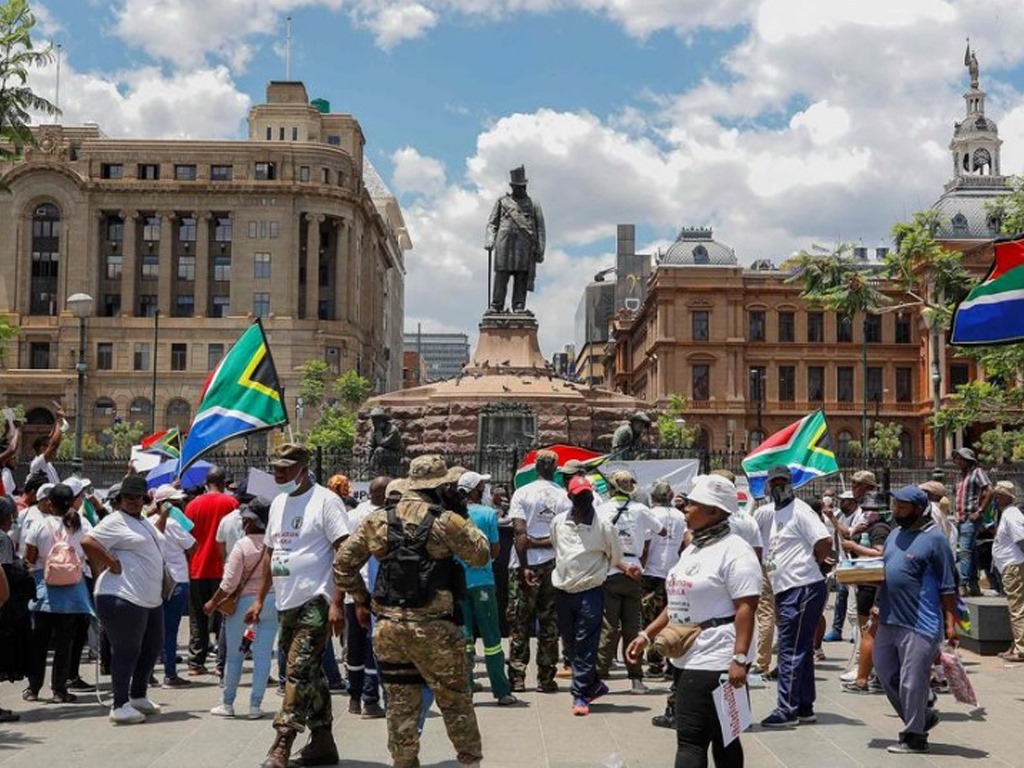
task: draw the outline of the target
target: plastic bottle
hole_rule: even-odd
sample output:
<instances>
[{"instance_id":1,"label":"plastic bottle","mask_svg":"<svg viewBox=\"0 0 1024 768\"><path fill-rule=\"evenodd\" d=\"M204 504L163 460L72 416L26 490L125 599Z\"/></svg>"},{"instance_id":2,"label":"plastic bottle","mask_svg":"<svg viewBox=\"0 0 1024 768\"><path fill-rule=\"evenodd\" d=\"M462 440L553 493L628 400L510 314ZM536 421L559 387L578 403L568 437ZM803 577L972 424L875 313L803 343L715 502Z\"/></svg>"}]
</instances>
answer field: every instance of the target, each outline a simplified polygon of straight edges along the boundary
<instances>
[{"instance_id":1,"label":"plastic bottle","mask_svg":"<svg viewBox=\"0 0 1024 768\"><path fill-rule=\"evenodd\" d=\"M255 631L253 625L250 624L245 627L240 645L240 652L245 655L249 652L251 645L255 638Z\"/></svg>"}]
</instances>

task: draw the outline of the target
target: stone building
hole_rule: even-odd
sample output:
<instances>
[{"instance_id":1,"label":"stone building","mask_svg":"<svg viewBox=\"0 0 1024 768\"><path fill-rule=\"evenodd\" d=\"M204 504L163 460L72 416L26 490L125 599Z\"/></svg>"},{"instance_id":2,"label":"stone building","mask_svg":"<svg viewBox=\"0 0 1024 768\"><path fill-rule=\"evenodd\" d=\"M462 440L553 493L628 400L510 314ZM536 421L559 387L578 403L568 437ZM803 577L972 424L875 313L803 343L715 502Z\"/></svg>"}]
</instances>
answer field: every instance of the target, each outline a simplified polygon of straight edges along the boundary
<instances>
[{"instance_id":1,"label":"stone building","mask_svg":"<svg viewBox=\"0 0 1024 768\"><path fill-rule=\"evenodd\" d=\"M0 167L0 178L11 190L0 198L0 308L22 332L7 345L0 389L6 401L26 407L30 433L47 429L55 399L74 414L80 323L67 309L68 296L84 292L94 298L93 314L86 319L86 394L81 409L86 433L98 433L118 417L160 427L188 425L205 376L255 317L263 320L291 410L298 392L299 366L312 357L326 359L337 374L352 368L368 378L379 393L401 386L405 254L412 247L399 205L364 154L365 137L353 115L331 113L325 101L310 102L302 82L270 82L265 102L250 109L247 141L112 139L96 126L44 125L34 130L39 143L15 162Z\"/></svg>"}]
</instances>

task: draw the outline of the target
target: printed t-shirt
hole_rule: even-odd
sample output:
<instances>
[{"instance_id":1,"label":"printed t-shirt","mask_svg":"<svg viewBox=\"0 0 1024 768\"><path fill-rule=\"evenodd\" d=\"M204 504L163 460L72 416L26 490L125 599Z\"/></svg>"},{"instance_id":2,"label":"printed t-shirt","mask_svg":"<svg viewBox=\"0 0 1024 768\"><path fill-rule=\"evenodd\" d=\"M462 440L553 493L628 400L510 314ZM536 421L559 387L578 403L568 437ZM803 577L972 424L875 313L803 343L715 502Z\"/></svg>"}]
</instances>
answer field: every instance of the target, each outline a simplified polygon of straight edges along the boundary
<instances>
[{"instance_id":1,"label":"printed t-shirt","mask_svg":"<svg viewBox=\"0 0 1024 768\"><path fill-rule=\"evenodd\" d=\"M279 494L272 502L264 541L272 548L271 568L278 610L285 610L298 607L319 596L330 598L333 593L333 543L350 533L347 510L341 499L334 493L319 485L314 485L302 495Z\"/></svg>"},{"instance_id":2,"label":"printed t-shirt","mask_svg":"<svg viewBox=\"0 0 1024 768\"><path fill-rule=\"evenodd\" d=\"M468 514L475 525L487 538L491 545L499 543L499 534L496 513L494 509L481 504L473 503L468 505ZM460 559L456 558L465 570L465 583L467 588L490 586L494 586L495 582L491 559L489 557L486 565L478 567L468 565Z\"/></svg>"},{"instance_id":3,"label":"printed t-shirt","mask_svg":"<svg viewBox=\"0 0 1024 768\"><path fill-rule=\"evenodd\" d=\"M662 525L646 505L620 498L615 498L597 508L597 513L605 517L616 529L623 552L622 563L639 566L644 545L648 538L659 535L662 529ZM617 568L613 567L608 570L608 575L622 572Z\"/></svg>"},{"instance_id":4,"label":"printed t-shirt","mask_svg":"<svg viewBox=\"0 0 1024 768\"><path fill-rule=\"evenodd\" d=\"M932 640L940 640L944 634L944 618L939 596L955 593L955 586L953 574L954 558L941 532L930 522L924 529L913 531L895 527L886 541L884 555L884 584L878 601L880 623L904 627Z\"/></svg>"},{"instance_id":5,"label":"printed t-shirt","mask_svg":"<svg viewBox=\"0 0 1024 768\"><path fill-rule=\"evenodd\" d=\"M350 532L355 532L370 513L380 508L369 499L365 499L354 508L348 511L348 519ZM360 570L360 573L366 583L368 583L370 562L376 560L372 556ZM346 591L344 598L344 604L355 604L355 598Z\"/></svg>"},{"instance_id":6,"label":"printed t-shirt","mask_svg":"<svg viewBox=\"0 0 1024 768\"><path fill-rule=\"evenodd\" d=\"M100 595L113 595L144 608L154 608L162 605L163 557L159 543L159 533L148 520L133 517L118 511L107 516L90 532L90 536L121 562L122 572L117 575L106 569L96 580L95 594Z\"/></svg>"},{"instance_id":7,"label":"printed t-shirt","mask_svg":"<svg viewBox=\"0 0 1024 768\"><path fill-rule=\"evenodd\" d=\"M1024 564L1024 552L1017 546L1017 542L1024 540L1024 515L1016 505L1010 505L1002 511L993 542L992 555L994 567L1001 572L1007 566Z\"/></svg>"},{"instance_id":8,"label":"printed t-shirt","mask_svg":"<svg viewBox=\"0 0 1024 768\"><path fill-rule=\"evenodd\" d=\"M17 553L19 558L24 559L26 548L28 543L27 539L33 527L41 521L45 516L36 504L24 510L19 516L17 523Z\"/></svg>"},{"instance_id":9,"label":"printed t-shirt","mask_svg":"<svg viewBox=\"0 0 1024 768\"><path fill-rule=\"evenodd\" d=\"M671 569L679 559L680 547L684 538L686 527L685 517L679 510L669 506L656 506L651 508L651 512L666 531L666 536L650 535L649 540L648 555L646 565L644 569L644 575L658 578L666 578Z\"/></svg>"},{"instance_id":10,"label":"printed t-shirt","mask_svg":"<svg viewBox=\"0 0 1024 768\"><path fill-rule=\"evenodd\" d=\"M766 570L770 579L773 592L777 594L792 588L809 585L822 581L824 577L813 554L814 546L818 540L831 538L828 530L811 508L800 499L795 499L780 509L774 509L768 520L770 522L768 543L764 554Z\"/></svg>"},{"instance_id":11,"label":"printed t-shirt","mask_svg":"<svg viewBox=\"0 0 1024 768\"><path fill-rule=\"evenodd\" d=\"M160 532L155 525L155 519L151 519L158 534L165 563L176 583L189 583L189 571L188 562L185 552L196 543L194 537L181 526L174 518L169 516L166 521L164 531Z\"/></svg>"},{"instance_id":12,"label":"printed t-shirt","mask_svg":"<svg viewBox=\"0 0 1024 768\"><path fill-rule=\"evenodd\" d=\"M233 496L219 492L207 492L193 500L185 507L185 515L195 524L191 533L196 541L196 548L189 563L189 575L191 579L221 579L223 572L223 565L216 539L216 533L220 522L225 516L238 507L238 502Z\"/></svg>"},{"instance_id":13,"label":"printed t-shirt","mask_svg":"<svg viewBox=\"0 0 1024 768\"><path fill-rule=\"evenodd\" d=\"M763 542L758 524L752 515L741 511L729 515L728 521L731 532L743 539L753 548L758 549L763 549Z\"/></svg>"},{"instance_id":14,"label":"printed t-shirt","mask_svg":"<svg viewBox=\"0 0 1024 768\"><path fill-rule=\"evenodd\" d=\"M674 623L698 623L736 615L735 599L760 596L762 585L761 567L756 554L747 542L734 534L729 534L721 540L703 548L697 548L692 544L686 548L666 579L667 604L669 620ZM674 666L685 669L724 670L730 665L736 638L735 622L730 622L720 626L702 629L693 646L684 656L670 660Z\"/></svg>"},{"instance_id":15,"label":"printed t-shirt","mask_svg":"<svg viewBox=\"0 0 1024 768\"><path fill-rule=\"evenodd\" d=\"M509 518L513 520L518 519L525 521L527 535L533 538L544 538L549 536L551 522L556 514L571 509L565 489L553 482L542 478L527 484L516 490L510 499ZM550 548L528 548L527 553L529 566L537 566L548 562L554 558L554 550ZM510 556L509 568L514 569L520 567L517 553L514 546Z\"/></svg>"}]
</instances>

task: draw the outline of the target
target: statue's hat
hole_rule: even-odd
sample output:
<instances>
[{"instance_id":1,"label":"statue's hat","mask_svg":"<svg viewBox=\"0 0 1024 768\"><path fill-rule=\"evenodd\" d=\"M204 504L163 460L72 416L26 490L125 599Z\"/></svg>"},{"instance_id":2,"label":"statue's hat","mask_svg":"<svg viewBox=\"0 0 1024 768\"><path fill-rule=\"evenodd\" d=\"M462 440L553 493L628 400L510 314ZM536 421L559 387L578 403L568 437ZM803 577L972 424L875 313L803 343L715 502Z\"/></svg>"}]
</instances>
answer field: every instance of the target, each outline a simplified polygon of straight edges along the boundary
<instances>
[{"instance_id":1,"label":"statue's hat","mask_svg":"<svg viewBox=\"0 0 1024 768\"><path fill-rule=\"evenodd\" d=\"M520 165L519 167L513 168L510 172L510 185L527 185L527 179L524 165Z\"/></svg>"}]
</instances>

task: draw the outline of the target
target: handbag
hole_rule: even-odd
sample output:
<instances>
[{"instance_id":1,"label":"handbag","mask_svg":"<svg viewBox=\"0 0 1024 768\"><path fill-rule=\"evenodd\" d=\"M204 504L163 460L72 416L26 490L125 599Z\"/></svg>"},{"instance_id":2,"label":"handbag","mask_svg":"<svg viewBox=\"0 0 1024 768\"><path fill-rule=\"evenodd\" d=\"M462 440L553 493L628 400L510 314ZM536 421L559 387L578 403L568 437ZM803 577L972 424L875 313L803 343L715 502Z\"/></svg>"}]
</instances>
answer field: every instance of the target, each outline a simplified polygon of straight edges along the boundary
<instances>
[{"instance_id":1,"label":"handbag","mask_svg":"<svg viewBox=\"0 0 1024 768\"><path fill-rule=\"evenodd\" d=\"M237 604L243 590L248 583L257 568L262 562L267 548L263 547L257 560L241 580L238 586L233 592L222 599L216 606L216 611L225 617L233 616L237 609Z\"/></svg>"},{"instance_id":2,"label":"handbag","mask_svg":"<svg viewBox=\"0 0 1024 768\"><path fill-rule=\"evenodd\" d=\"M148 520L144 520L153 528L150 532L159 552L160 552L162 561L162 573L161 596L164 603L168 602L172 596L177 584L177 582L167 565L160 542L156 535L156 527Z\"/></svg>"}]
</instances>

